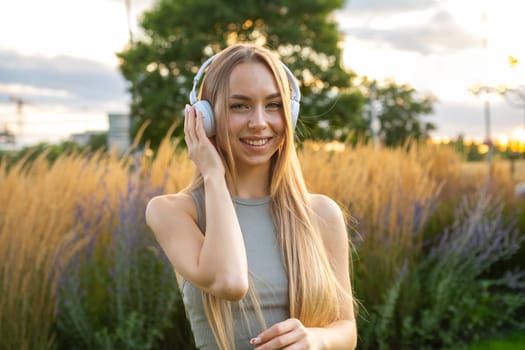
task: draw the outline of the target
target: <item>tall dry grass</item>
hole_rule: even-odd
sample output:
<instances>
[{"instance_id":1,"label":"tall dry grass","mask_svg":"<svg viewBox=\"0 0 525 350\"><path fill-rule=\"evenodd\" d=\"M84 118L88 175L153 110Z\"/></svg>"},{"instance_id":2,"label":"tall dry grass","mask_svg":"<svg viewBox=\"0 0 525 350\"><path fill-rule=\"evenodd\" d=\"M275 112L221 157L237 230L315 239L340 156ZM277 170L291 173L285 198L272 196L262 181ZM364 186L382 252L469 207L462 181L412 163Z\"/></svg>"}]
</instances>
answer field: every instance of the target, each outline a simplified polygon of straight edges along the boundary
<instances>
[{"instance_id":1,"label":"tall dry grass","mask_svg":"<svg viewBox=\"0 0 525 350\"><path fill-rule=\"evenodd\" d=\"M396 149L381 148L377 149L364 145L353 148L348 147L341 151L328 152L323 149L323 145L315 143L306 143L304 149L300 154L304 173L307 182L312 191L324 193L330 196L350 210L350 214L365 217L375 225L370 228L376 231L387 231L397 239L404 240L407 234L411 235L413 230L420 227L414 227L414 203L424 203L434 198L440 187L441 179L448 177L453 170L449 168L445 174L432 162L426 162L427 154L422 155L414 148L408 152L400 148Z\"/></svg>"},{"instance_id":2,"label":"tall dry grass","mask_svg":"<svg viewBox=\"0 0 525 350\"><path fill-rule=\"evenodd\" d=\"M23 160L9 167L6 161L0 163L0 256L2 260L0 272L0 349L51 349L54 343L53 326L56 310L55 292L58 275L70 256L82 246L70 247L70 242L75 223L76 209L83 203L100 203L104 200L114 213L119 206L119 194L125 191L130 168L135 160L129 156L120 157L116 153L74 154L60 157L51 165L46 159L45 153L30 163ZM185 154L176 152L176 147L166 139L161 146L159 156L155 157L141 156L139 161L143 166L140 176L155 186L163 186L168 191L177 191L190 180L192 168ZM112 220L109 216L99 220Z\"/></svg>"},{"instance_id":3,"label":"tall dry grass","mask_svg":"<svg viewBox=\"0 0 525 350\"><path fill-rule=\"evenodd\" d=\"M193 167L185 152L178 151L178 145L165 138L156 154L147 149L140 155L119 156L115 153L75 154L61 156L50 165L43 154L31 163L23 160L8 168L7 162L0 162L0 256L2 263L0 270L0 329L1 349L51 349L54 343L53 327L57 303L55 294L56 278L76 249L82 249L83 240L74 239L80 244L74 247L69 246L74 229L76 211L81 204L106 202L116 213L130 176L138 176L141 180L166 192L176 192L188 184L193 174ZM340 203L354 219L352 240L358 251L359 264L357 273L361 279L357 282L361 295L367 295L367 301L380 303L382 295L398 270L419 252L423 244L422 225L431 213L437 196L446 192L451 194L473 185L474 178L466 178L458 158L453 152L443 148L375 149L368 146L347 147L342 152L324 151L324 144L305 142L299 154L310 191L325 193ZM110 212L99 220L112 220ZM501 180L504 186L508 186L507 180ZM130 172L133 167L139 171Z\"/></svg>"},{"instance_id":4,"label":"tall dry grass","mask_svg":"<svg viewBox=\"0 0 525 350\"><path fill-rule=\"evenodd\" d=\"M512 170L510 161L505 159L496 158L492 161L490 169L486 161L474 162L466 162L461 164L461 170L463 177L463 184L465 188L470 188L474 184L487 179L487 174L490 170L490 184L492 191L510 199L515 184L525 181L525 160L520 160L516 161L514 167L514 173Z\"/></svg>"},{"instance_id":5,"label":"tall dry grass","mask_svg":"<svg viewBox=\"0 0 525 350\"><path fill-rule=\"evenodd\" d=\"M353 219L353 233L351 238L358 252L356 270L360 280L355 281L359 294L365 295L368 303L380 303L383 293L405 263L411 264L416 258L422 247L424 237L421 231L446 180L458 176L459 159L452 153L445 150L441 153L435 150L413 147L406 149L375 148L365 145L359 145L354 148L347 147L341 151L326 152L323 144L306 142L300 156L305 177L309 186L312 191L326 194L338 201Z\"/></svg>"}]
</instances>

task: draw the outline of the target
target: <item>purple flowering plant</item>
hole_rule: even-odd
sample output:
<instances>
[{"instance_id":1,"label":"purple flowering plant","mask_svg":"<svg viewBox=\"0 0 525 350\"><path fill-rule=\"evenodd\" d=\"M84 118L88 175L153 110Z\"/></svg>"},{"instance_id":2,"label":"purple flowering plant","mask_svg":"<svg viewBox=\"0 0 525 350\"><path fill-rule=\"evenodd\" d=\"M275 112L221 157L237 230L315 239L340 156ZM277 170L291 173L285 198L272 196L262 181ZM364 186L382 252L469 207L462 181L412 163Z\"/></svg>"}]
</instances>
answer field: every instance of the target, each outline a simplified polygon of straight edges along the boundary
<instances>
[{"instance_id":1,"label":"purple flowering plant","mask_svg":"<svg viewBox=\"0 0 525 350\"><path fill-rule=\"evenodd\" d=\"M83 248L76 252L60 276L57 291L57 342L59 348L95 349L104 348L129 349L153 349L161 342L167 328L185 326L185 318L174 319L174 315L180 315L180 299L173 270L145 223L144 214L145 205L150 198L163 192L164 183L159 187L152 186L146 169L142 168L137 155L129 168L129 173L124 190L118 192L117 205L112 205L108 195L115 189L108 188L102 176L100 186L107 195L102 198L95 197L86 198L77 206L75 236L68 247L81 244ZM183 339L186 332L178 330Z\"/></svg>"}]
</instances>

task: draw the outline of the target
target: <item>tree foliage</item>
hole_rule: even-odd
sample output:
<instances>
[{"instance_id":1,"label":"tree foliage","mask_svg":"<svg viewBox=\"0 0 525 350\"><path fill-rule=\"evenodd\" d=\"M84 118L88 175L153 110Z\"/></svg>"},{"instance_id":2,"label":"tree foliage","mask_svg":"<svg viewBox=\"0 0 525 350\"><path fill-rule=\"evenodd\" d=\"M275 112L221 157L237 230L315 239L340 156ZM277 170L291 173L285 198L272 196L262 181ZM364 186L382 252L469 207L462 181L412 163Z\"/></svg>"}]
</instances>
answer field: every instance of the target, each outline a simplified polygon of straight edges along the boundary
<instances>
[{"instance_id":1,"label":"tree foliage","mask_svg":"<svg viewBox=\"0 0 525 350\"><path fill-rule=\"evenodd\" d=\"M155 147L165 135L170 126L177 122L174 136L182 135L183 108L187 102L194 74L205 59L229 45L238 42L259 42L280 53L283 61L292 71L300 83L302 95L299 132L307 138L343 137L349 128L349 123L361 120L362 96L351 89L353 74L342 67L340 43L341 37L332 13L344 4L344 0L275 0L271 1L255 0L234 1L230 0L159 0L152 9L144 14L141 24L144 34L119 54L121 72L130 83L132 125L132 133L134 136L142 123L149 119L153 122L143 135ZM340 128L338 133L334 133L333 127Z\"/></svg>"},{"instance_id":2,"label":"tree foliage","mask_svg":"<svg viewBox=\"0 0 525 350\"><path fill-rule=\"evenodd\" d=\"M409 140L419 141L427 139L431 131L436 129L435 125L430 122L421 121L422 116L431 114L433 111L433 104L436 100L435 96L420 94L411 86L407 84L398 85L394 80L390 79L380 83L374 80L363 79L362 87L366 89L368 103L372 105L379 123L379 136L386 146L396 146L401 145ZM373 106L375 102L380 106Z\"/></svg>"}]
</instances>

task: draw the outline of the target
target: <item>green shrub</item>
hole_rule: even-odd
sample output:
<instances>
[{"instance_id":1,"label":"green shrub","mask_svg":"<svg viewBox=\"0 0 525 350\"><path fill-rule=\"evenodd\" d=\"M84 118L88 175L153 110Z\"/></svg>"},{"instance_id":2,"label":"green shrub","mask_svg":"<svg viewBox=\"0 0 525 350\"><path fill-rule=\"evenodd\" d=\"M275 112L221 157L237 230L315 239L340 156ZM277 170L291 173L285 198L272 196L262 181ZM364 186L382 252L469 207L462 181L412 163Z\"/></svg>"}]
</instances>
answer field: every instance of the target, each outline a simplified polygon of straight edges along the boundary
<instances>
[{"instance_id":1,"label":"green shrub","mask_svg":"<svg viewBox=\"0 0 525 350\"><path fill-rule=\"evenodd\" d=\"M516 317L525 304L523 293L525 289L525 270L505 271L496 276L490 269L495 264L513 256L519 249L524 237L515 228L515 224L504 222L501 204L482 195L474 201L465 201L456 214L456 220L453 226L447 229L433 242L429 242L433 247L415 266L405 265L384 295L383 302L374 306L361 325L360 349L425 349L446 348L481 339L497 332L505 327L518 327L525 321Z\"/></svg>"},{"instance_id":2,"label":"green shrub","mask_svg":"<svg viewBox=\"0 0 525 350\"><path fill-rule=\"evenodd\" d=\"M156 191L149 190L138 171L131 171L125 193L119 193L119 206L116 212L108 204L105 198L98 202L87 199L83 206L78 206L76 221L76 239L70 243L79 245L79 241L85 240L84 248L74 256L59 280L57 326L57 342L60 349L95 349L142 350L158 348L167 329L174 326L173 322L177 322L177 326L184 328L186 324L185 318L173 319L176 309L182 307L177 289L175 277L170 265L145 225L144 212L145 203ZM189 343L187 339L175 339L173 346Z\"/></svg>"}]
</instances>

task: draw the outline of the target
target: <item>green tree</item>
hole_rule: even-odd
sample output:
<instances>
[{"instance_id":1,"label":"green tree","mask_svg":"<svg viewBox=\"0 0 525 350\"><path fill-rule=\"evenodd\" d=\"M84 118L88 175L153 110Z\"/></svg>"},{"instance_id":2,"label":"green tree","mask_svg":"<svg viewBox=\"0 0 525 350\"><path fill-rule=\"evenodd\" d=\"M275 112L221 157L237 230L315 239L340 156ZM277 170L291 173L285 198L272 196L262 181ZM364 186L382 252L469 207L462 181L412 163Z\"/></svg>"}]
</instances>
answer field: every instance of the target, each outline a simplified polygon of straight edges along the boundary
<instances>
[{"instance_id":1,"label":"green tree","mask_svg":"<svg viewBox=\"0 0 525 350\"><path fill-rule=\"evenodd\" d=\"M346 122L359 119L363 99L358 95L352 96L351 81L356 76L342 67L340 43L341 37L331 13L344 4L344 0L275 0L271 1L253 0L234 1L230 0L159 0L152 10L144 14L140 24L144 33L140 39L133 42L118 55L121 60L120 68L123 75L130 83L132 126L132 136L148 118L153 122L146 130L143 137L155 147L165 135L170 126L177 122L173 135L182 136L183 109L188 100L194 74L206 58L235 42L259 42L279 52L283 61L300 81L302 96L299 133L309 138L323 138L334 133L326 133L325 125L346 126ZM329 114L325 109L336 106Z\"/></svg>"},{"instance_id":2,"label":"green tree","mask_svg":"<svg viewBox=\"0 0 525 350\"><path fill-rule=\"evenodd\" d=\"M360 92L352 91L346 91L338 94L335 99L326 100L325 104L318 106L319 111L318 122L309 126L309 133L305 135L307 138L319 140L337 140L343 142L349 142L354 144L358 141L364 140L366 141L369 134L370 125L368 119L364 117L364 97Z\"/></svg>"},{"instance_id":3,"label":"green tree","mask_svg":"<svg viewBox=\"0 0 525 350\"><path fill-rule=\"evenodd\" d=\"M463 157L465 157L466 150L465 143L465 139L464 135L460 133L457 137L457 139L452 141L455 151Z\"/></svg>"},{"instance_id":4,"label":"green tree","mask_svg":"<svg viewBox=\"0 0 525 350\"><path fill-rule=\"evenodd\" d=\"M375 113L379 122L379 135L386 146L396 146L401 145L408 140L420 141L428 138L430 131L437 129L433 123L421 120L421 117L433 113L433 104L437 99L431 95L423 95L419 93L411 86L407 84L398 85L394 80L388 79L381 83L374 80L369 80L365 78L362 84L368 103L375 102L379 105Z\"/></svg>"}]
</instances>

